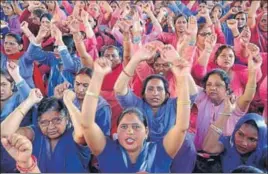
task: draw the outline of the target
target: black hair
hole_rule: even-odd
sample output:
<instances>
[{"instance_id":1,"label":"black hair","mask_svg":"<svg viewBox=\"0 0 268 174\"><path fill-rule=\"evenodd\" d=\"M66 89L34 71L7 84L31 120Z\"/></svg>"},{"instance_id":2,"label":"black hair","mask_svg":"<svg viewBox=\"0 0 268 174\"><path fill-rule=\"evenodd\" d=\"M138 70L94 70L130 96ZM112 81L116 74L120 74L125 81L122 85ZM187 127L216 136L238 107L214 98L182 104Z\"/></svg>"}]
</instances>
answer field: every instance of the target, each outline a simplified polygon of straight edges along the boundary
<instances>
[{"instance_id":1,"label":"black hair","mask_svg":"<svg viewBox=\"0 0 268 174\"><path fill-rule=\"evenodd\" d=\"M91 78L92 78L92 69L91 69L87 67L84 67L80 69L76 74L76 76L80 75L81 74L85 74Z\"/></svg>"},{"instance_id":2,"label":"black hair","mask_svg":"<svg viewBox=\"0 0 268 174\"><path fill-rule=\"evenodd\" d=\"M41 18L41 16L46 12L42 9L35 9L32 13L39 18Z\"/></svg>"},{"instance_id":3,"label":"black hair","mask_svg":"<svg viewBox=\"0 0 268 174\"><path fill-rule=\"evenodd\" d=\"M235 52L232 46L228 45L221 45L217 50L215 54L214 60L216 65L217 64L216 61L219 56L224 49L231 49L234 55L235 56L236 56Z\"/></svg>"},{"instance_id":4,"label":"black hair","mask_svg":"<svg viewBox=\"0 0 268 174\"><path fill-rule=\"evenodd\" d=\"M245 19L247 20L247 13L246 13L243 11L239 11L238 13L234 14L233 19L235 19L237 15L244 14L246 17Z\"/></svg>"},{"instance_id":5,"label":"black hair","mask_svg":"<svg viewBox=\"0 0 268 174\"><path fill-rule=\"evenodd\" d=\"M207 73L205 77L203 78L202 83L205 90L206 88L206 84L210 76L216 74L219 76L220 76L221 80L223 80L225 84L226 90L230 93L228 94L232 93L232 91L230 87L230 79L228 75L224 70L220 69L215 69Z\"/></svg>"},{"instance_id":6,"label":"black hair","mask_svg":"<svg viewBox=\"0 0 268 174\"><path fill-rule=\"evenodd\" d=\"M10 76L9 72L3 69L0 70L1 75L5 77L7 80L7 81L11 83L12 92L18 91L17 90L17 89L15 85L15 82L11 75Z\"/></svg>"},{"instance_id":7,"label":"black hair","mask_svg":"<svg viewBox=\"0 0 268 174\"><path fill-rule=\"evenodd\" d=\"M223 9L222 5L218 4L215 4L211 10L210 14L211 13L212 13L215 8L219 7L221 9L221 13L220 18L222 17L224 13L224 9Z\"/></svg>"},{"instance_id":8,"label":"black hair","mask_svg":"<svg viewBox=\"0 0 268 174\"><path fill-rule=\"evenodd\" d=\"M242 165L238 166L236 169L232 170L231 174L232 173L264 173L264 172L257 168L252 166Z\"/></svg>"},{"instance_id":9,"label":"black hair","mask_svg":"<svg viewBox=\"0 0 268 174\"><path fill-rule=\"evenodd\" d=\"M66 117L68 120L69 116L68 111L66 107L61 99L58 99L54 97L46 97L42 99L38 106L37 113L38 111L38 119L40 119L41 115L42 115L46 112L51 111L55 111L61 113L61 115Z\"/></svg>"},{"instance_id":10,"label":"black hair","mask_svg":"<svg viewBox=\"0 0 268 174\"><path fill-rule=\"evenodd\" d=\"M128 108L123 111L120 115L117 120L117 126L118 126L123 118L126 114L135 114L144 125L146 128L148 125L147 120L145 116L143 114L138 108L132 107L130 108Z\"/></svg>"},{"instance_id":11,"label":"black hair","mask_svg":"<svg viewBox=\"0 0 268 174\"><path fill-rule=\"evenodd\" d=\"M247 124L250 125L254 127L258 130L258 127L255 121L253 120L249 120L247 121L243 124Z\"/></svg>"},{"instance_id":12,"label":"black hair","mask_svg":"<svg viewBox=\"0 0 268 174\"><path fill-rule=\"evenodd\" d=\"M15 38L16 42L20 45L23 44L23 41L21 36L17 34L13 33L9 32L11 33L8 33L4 36L7 37L7 36Z\"/></svg>"},{"instance_id":13,"label":"black hair","mask_svg":"<svg viewBox=\"0 0 268 174\"><path fill-rule=\"evenodd\" d=\"M118 55L121 61L122 61L122 57L120 55L120 49L117 47L113 45L107 45L103 46L100 50L100 56L103 57L106 50L111 49L115 49L118 53Z\"/></svg>"},{"instance_id":14,"label":"black hair","mask_svg":"<svg viewBox=\"0 0 268 174\"><path fill-rule=\"evenodd\" d=\"M142 97L142 98L145 102L145 93L148 82L153 79L158 79L162 81L164 85L164 89L166 93L168 96L163 103L164 104L168 99L170 95L169 88L169 84L166 78L163 76L159 74L155 74L148 76L143 82L142 91L141 93Z\"/></svg>"},{"instance_id":15,"label":"black hair","mask_svg":"<svg viewBox=\"0 0 268 174\"><path fill-rule=\"evenodd\" d=\"M50 22L52 20L53 16L49 13L43 13L40 18L40 22L43 18L47 18Z\"/></svg>"},{"instance_id":16,"label":"black hair","mask_svg":"<svg viewBox=\"0 0 268 174\"><path fill-rule=\"evenodd\" d=\"M173 18L173 22L174 26L175 24L178 19L178 18L183 17L185 18L188 23L188 17L183 14L179 13L181 14L179 14Z\"/></svg>"},{"instance_id":17,"label":"black hair","mask_svg":"<svg viewBox=\"0 0 268 174\"><path fill-rule=\"evenodd\" d=\"M71 55L75 53L76 51L76 49L75 44L73 39L73 35L65 35L61 37L63 38L62 39L68 50Z\"/></svg>"}]
</instances>

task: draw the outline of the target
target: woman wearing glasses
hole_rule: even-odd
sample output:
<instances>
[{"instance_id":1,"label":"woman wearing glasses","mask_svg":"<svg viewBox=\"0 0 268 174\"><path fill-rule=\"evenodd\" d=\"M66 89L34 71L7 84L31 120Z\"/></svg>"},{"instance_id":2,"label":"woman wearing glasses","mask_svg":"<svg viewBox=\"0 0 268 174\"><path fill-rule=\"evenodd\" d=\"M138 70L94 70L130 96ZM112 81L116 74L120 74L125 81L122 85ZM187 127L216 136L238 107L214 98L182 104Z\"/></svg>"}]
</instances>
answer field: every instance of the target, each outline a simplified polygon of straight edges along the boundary
<instances>
[{"instance_id":1,"label":"woman wearing glasses","mask_svg":"<svg viewBox=\"0 0 268 174\"><path fill-rule=\"evenodd\" d=\"M205 137L211 124L215 123L216 121L223 120L222 118L224 117L228 120L225 123L221 122L221 128L220 128L223 133L223 135L231 135L234 129L234 127L239 118L243 116L247 111L251 102L253 99L256 92L257 80L257 72L261 65L262 60L255 57L251 55L249 59L247 83L246 83L244 92L238 97L236 101L234 100L234 96L230 96L232 93L232 89L236 89L238 86L231 86L238 81L231 83L231 79L229 74L225 71L221 69L215 69L206 74L203 81L204 90L201 90L197 95L195 102L198 108L197 127L197 131L195 139L195 143L197 150L202 150L202 146ZM226 106L224 99L229 98L236 104L233 109L226 112L224 110ZM223 60L218 60L225 65L227 65L227 59L224 62ZM232 77L235 75L230 76Z\"/></svg>"},{"instance_id":2,"label":"woman wearing glasses","mask_svg":"<svg viewBox=\"0 0 268 174\"><path fill-rule=\"evenodd\" d=\"M72 127L68 118L68 112L62 101L52 97L43 99L41 92L37 89L32 89L28 98L13 111L1 124L1 137L8 137L15 133L20 134L28 138L33 143L33 155L37 158L38 166L41 172L50 173L88 172L88 165L90 157L90 153L88 147L81 145L73 138L76 134L79 128L75 127ZM18 127L25 116L25 115L33 106L40 102L37 109L38 119L38 125L34 125L29 127ZM21 170L22 166L18 166L18 170ZM31 173L30 169L24 169Z\"/></svg>"}]
</instances>

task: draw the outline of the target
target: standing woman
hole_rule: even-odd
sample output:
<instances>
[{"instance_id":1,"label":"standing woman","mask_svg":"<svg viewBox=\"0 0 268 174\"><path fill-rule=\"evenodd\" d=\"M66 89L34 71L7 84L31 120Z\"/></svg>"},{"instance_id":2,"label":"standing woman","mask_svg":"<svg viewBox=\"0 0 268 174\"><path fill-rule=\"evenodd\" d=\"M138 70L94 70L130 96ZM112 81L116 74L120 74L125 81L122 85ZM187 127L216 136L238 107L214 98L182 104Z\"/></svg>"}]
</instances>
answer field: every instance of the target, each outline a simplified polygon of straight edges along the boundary
<instances>
[{"instance_id":1,"label":"standing woman","mask_svg":"<svg viewBox=\"0 0 268 174\"><path fill-rule=\"evenodd\" d=\"M206 137L207 141L203 146L204 150L210 153L221 153L221 162L224 174L230 172L236 168L241 165L248 165L259 168L264 171L264 166L261 165L262 152L267 144L267 127L262 116L257 114L251 113L247 114L239 120L235 126L234 133L230 136L223 136L215 131L212 127Z\"/></svg>"},{"instance_id":2,"label":"standing woman","mask_svg":"<svg viewBox=\"0 0 268 174\"><path fill-rule=\"evenodd\" d=\"M172 161L183 142L189 125L190 109L189 89L186 80L187 76L180 74L177 79L181 86L181 89L178 93L179 100L177 104L177 121L174 127L169 130L169 131L163 139L156 143L146 141L149 132L145 116L137 109L133 108L126 109L121 115L118 120L118 127L117 131L118 135L118 140L116 141L106 138L95 122L95 113L102 82L106 74L108 74L111 70L111 62L108 60L98 59L94 66L94 73L92 78L92 82L88 88L82 109L82 125L84 132L85 139L93 154L97 156L100 166L100 170L103 172L139 172L143 171L150 172L168 172ZM173 71L181 71L174 68L173 66Z\"/></svg>"}]
</instances>

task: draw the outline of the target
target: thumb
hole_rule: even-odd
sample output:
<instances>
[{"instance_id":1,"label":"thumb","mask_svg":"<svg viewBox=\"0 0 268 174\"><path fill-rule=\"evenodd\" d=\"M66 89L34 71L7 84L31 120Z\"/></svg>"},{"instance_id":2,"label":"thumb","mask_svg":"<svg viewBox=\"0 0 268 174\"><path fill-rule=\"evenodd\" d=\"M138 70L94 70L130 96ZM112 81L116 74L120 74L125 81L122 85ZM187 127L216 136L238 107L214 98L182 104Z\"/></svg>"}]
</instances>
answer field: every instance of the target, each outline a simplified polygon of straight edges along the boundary
<instances>
[{"instance_id":1,"label":"thumb","mask_svg":"<svg viewBox=\"0 0 268 174\"><path fill-rule=\"evenodd\" d=\"M6 137L2 137L4 138L1 138L1 142L4 148L5 148L8 152L11 147L10 143L9 143L7 138Z\"/></svg>"}]
</instances>

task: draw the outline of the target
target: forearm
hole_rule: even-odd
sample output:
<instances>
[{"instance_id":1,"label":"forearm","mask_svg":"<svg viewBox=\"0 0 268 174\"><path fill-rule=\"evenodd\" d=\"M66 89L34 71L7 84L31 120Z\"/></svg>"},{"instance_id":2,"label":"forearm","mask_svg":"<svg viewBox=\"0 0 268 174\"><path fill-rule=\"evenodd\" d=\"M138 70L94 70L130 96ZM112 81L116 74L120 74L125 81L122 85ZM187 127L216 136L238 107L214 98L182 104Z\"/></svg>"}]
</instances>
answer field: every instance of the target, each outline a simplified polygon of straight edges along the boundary
<instances>
[{"instance_id":1,"label":"forearm","mask_svg":"<svg viewBox=\"0 0 268 174\"><path fill-rule=\"evenodd\" d=\"M206 16L205 19L206 21L205 26L208 27L212 26L213 24L211 19L210 16Z\"/></svg>"},{"instance_id":2,"label":"forearm","mask_svg":"<svg viewBox=\"0 0 268 174\"><path fill-rule=\"evenodd\" d=\"M86 37L89 38L93 38L91 37L95 36L95 34L89 23L87 23L85 24L86 32Z\"/></svg>"},{"instance_id":3,"label":"forearm","mask_svg":"<svg viewBox=\"0 0 268 174\"><path fill-rule=\"evenodd\" d=\"M95 121L95 115L98 102L98 97L96 96L99 96L102 84L104 77L103 75L100 75L96 73L93 73L93 75L91 79L91 82L87 90L87 92L93 95L85 95L82 108L82 123L83 127L90 127L97 123ZM89 106L90 104L90 108Z\"/></svg>"},{"instance_id":4,"label":"forearm","mask_svg":"<svg viewBox=\"0 0 268 174\"><path fill-rule=\"evenodd\" d=\"M231 15L230 11L229 13L228 11L224 16L219 19L221 23L225 22Z\"/></svg>"},{"instance_id":5,"label":"forearm","mask_svg":"<svg viewBox=\"0 0 268 174\"><path fill-rule=\"evenodd\" d=\"M81 68L81 64L80 59L76 58L77 57L72 57L67 49L67 47L63 46L64 47L60 47L58 48L60 55L61 59L62 59L64 70L67 70L73 73L79 72L77 71Z\"/></svg>"},{"instance_id":6,"label":"forearm","mask_svg":"<svg viewBox=\"0 0 268 174\"><path fill-rule=\"evenodd\" d=\"M247 111L248 108L255 95L256 91L257 83L256 77L257 73L256 70L249 70L248 75L249 77L246 85L245 90L242 96L238 99L237 103L240 110L244 112Z\"/></svg>"},{"instance_id":7,"label":"forearm","mask_svg":"<svg viewBox=\"0 0 268 174\"><path fill-rule=\"evenodd\" d=\"M126 95L128 91L128 84L131 78L132 75L133 77L136 68L139 62L136 59L135 61L135 57L131 59L131 60L126 66L120 74L115 84L114 89L115 93L117 93L119 95Z\"/></svg>"},{"instance_id":8,"label":"forearm","mask_svg":"<svg viewBox=\"0 0 268 174\"><path fill-rule=\"evenodd\" d=\"M72 101L67 100L65 101L64 102L67 108L70 115L70 116L72 123L72 124L74 128L74 134L75 138L79 140L84 139L82 126L81 124L81 120L78 119L81 118L81 113L75 105L74 105ZM80 142L79 144L81 144Z\"/></svg>"},{"instance_id":9,"label":"forearm","mask_svg":"<svg viewBox=\"0 0 268 174\"><path fill-rule=\"evenodd\" d=\"M198 92L198 88L191 74L188 74L188 80L189 94L191 96L196 95Z\"/></svg>"},{"instance_id":10,"label":"forearm","mask_svg":"<svg viewBox=\"0 0 268 174\"><path fill-rule=\"evenodd\" d=\"M189 127L190 117L190 96L188 83L188 73L187 75L177 76L176 75L177 86L181 86L180 87L177 92L178 93L177 108L177 115L175 127L179 128L180 132L182 131L183 132L187 131Z\"/></svg>"},{"instance_id":11,"label":"forearm","mask_svg":"<svg viewBox=\"0 0 268 174\"><path fill-rule=\"evenodd\" d=\"M16 86L21 97L21 101L22 100L24 101L29 95L31 89L27 83L23 78L22 81L21 80L18 84L16 81Z\"/></svg>"},{"instance_id":12,"label":"forearm","mask_svg":"<svg viewBox=\"0 0 268 174\"><path fill-rule=\"evenodd\" d=\"M259 2L257 1L253 2L255 1L252 1L251 6L249 9L248 13L247 22L248 27L253 28L255 27L256 23L256 18L257 14L256 14L258 9L260 5L260 0Z\"/></svg>"},{"instance_id":13,"label":"forearm","mask_svg":"<svg viewBox=\"0 0 268 174\"><path fill-rule=\"evenodd\" d=\"M22 103L9 115L7 117L1 124L1 136L8 136L14 133L18 130L23 119L34 104L28 99L27 99Z\"/></svg>"},{"instance_id":14,"label":"forearm","mask_svg":"<svg viewBox=\"0 0 268 174\"><path fill-rule=\"evenodd\" d=\"M123 65L126 66L130 60L131 56L131 42L130 40L129 33L123 33L124 38L123 41Z\"/></svg>"},{"instance_id":15,"label":"forearm","mask_svg":"<svg viewBox=\"0 0 268 174\"><path fill-rule=\"evenodd\" d=\"M200 66L207 67L208 65L209 60L211 52L213 51L209 49L204 49L201 54L197 61L197 62Z\"/></svg>"},{"instance_id":16,"label":"forearm","mask_svg":"<svg viewBox=\"0 0 268 174\"><path fill-rule=\"evenodd\" d=\"M87 53L85 45L81 38L81 34L78 32L79 33L75 33L74 36L75 48L76 46L77 52L78 52L81 59L81 61L83 65L92 69L93 67L93 62L94 64L92 57Z\"/></svg>"},{"instance_id":17,"label":"forearm","mask_svg":"<svg viewBox=\"0 0 268 174\"><path fill-rule=\"evenodd\" d=\"M152 22L153 26L155 30L161 30L162 33L162 28L160 24L152 12L149 12L148 15L150 18Z\"/></svg>"}]
</instances>

